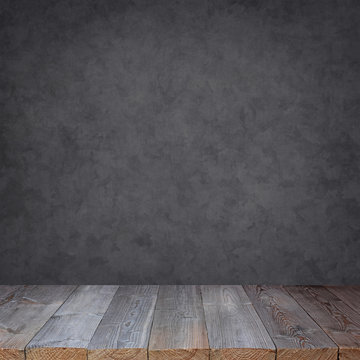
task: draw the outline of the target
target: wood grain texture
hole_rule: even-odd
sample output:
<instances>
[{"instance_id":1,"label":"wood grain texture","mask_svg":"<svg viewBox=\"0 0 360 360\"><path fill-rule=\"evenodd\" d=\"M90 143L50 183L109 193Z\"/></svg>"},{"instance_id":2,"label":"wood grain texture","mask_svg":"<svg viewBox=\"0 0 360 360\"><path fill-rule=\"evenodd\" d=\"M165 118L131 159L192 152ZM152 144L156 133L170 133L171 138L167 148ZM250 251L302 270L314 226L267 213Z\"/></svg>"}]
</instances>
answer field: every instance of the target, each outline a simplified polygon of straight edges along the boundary
<instances>
[{"instance_id":1,"label":"wood grain texture","mask_svg":"<svg viewBox=\"0 0 360 360\"><path fill-rule=\"evenodd\" d=\"M210 359L219 360L235 359L240 360L268 360L275 359L275 347L271 339L244 290L241 286L215 286L201 286L202 297L204 308L210 348Z\"/></svg>"},{"instance_id":2,"label":"wood grain texture","mask_svg":"<svg viewBox=\"0 0 360 360\"><path fill-rule=\"evenodd\" d=\"M12 286L13 285L0 285L0 305L1 305L8 302L12 300L15 295L15 293L21 288L25 286L16 285Z\"/></svg>"},{"instance_id":3,"label":"wood grain texture","mask_svg":"<svg viewBox=\"0 0 360 360\"><path fill-rule=\"evenodd\" d=\"M88 349L88 360L147 360L147 350L158 291L159 286L120 286L103 318L90 343Z\"/></svg>"},{"instance_id":4,"label":"wood grain texture","mask_svg":"<svg viewBox=\"0 0 360 360\"><path fill-rule=\"evenodd\" d=\"M154 317L149 347L149 360L163 360L167 359L178 360L205 360L209 358L209 346L207 336L204 314L199 286L160 286Z\"/></svg>"},{"instance_id":5,"label":"wood grain texture","mask_svg":"<svg viewBox=\"0 0 360 360\"><path fill-rule=\"evenodd\" d=\"M339 298L346 303L356 311L360 314L360 286L326 286L327 289L334 294Z\"/></svg>"},{"instance_id":6,"label":"wood grain texture","mask_svg":"<svg viewBox=\"0 0 360 360\"><path fill-rule=\"evenodd\" d=\"M310 359L315 360L337 360L338 348L324 332L310 317L298 303L281 287L267 286L243 286L268 331L277 348L277 360L290 360L297 359L306 360Z\"/></svg>"},{"instance_id":7,"label":"wood grain texture","mask_svg":"<svg viewBox=\"0 0 360 360\"><path fill-rule=\"evenodd\" d=\"M82 360L86 360L87 354L87 347L94 333L119 286L80 286L76 290L31 341L26 348L26 354L27 360Z\"/></svg>"},{"instance_id":8,"label":"wood grain texture","mask_svg":"<svg viewBox=\"0 0 360 360\"><path fill-rule=\"evenodd\" d=\"M325 288L320 286L311 287L298 286L294 287L286 287L286 289L339 347L339 360L350 360L360 359L360 315L353 309L332 293Z\"/></svg>"},{"instance_id":9,"label":"wood grain texture","mask_svg":"<svg viewBox=\"0 0 360 360\"><path fill-rule=\"evenodd\" d=\"M19 360L25 358L25 347L32 338L63 303L74 290L76 286L19 286L17 287L2 287L0 291L0 360Z\"/></svg>"}]
</instances>

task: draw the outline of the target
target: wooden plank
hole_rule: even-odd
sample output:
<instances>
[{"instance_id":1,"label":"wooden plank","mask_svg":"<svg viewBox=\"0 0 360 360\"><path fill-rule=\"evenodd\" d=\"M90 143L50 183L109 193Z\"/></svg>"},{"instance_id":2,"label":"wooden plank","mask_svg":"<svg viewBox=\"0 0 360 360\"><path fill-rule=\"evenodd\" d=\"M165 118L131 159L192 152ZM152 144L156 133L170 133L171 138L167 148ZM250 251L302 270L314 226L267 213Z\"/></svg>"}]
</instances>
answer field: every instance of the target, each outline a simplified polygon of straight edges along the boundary
<instances>
[{"instance_id":1,"label":"wooden plank","mask_svg":"<svg viewBox=\"0 0 360 360\"><path fill-rule=\"evenodd\" d=\"M326 286L326 288L351 307L360 314L360 286Z\"/></svg>"},{"instance_id":2,"label":"wooden plank","mask_svg":"<svg viewBox=\"0 0 360 360\"><path fill-rule=\"evenodd\" d=\"M66 360L86 360L87 356L87 347L94 333L119 286L79 286L77 290L73 293L63 305L50 319L46 324L31 341L26 348L26 356L27 360L43 360L47 359Z\"/></svg>"},{"instance_id":3,"label":"wooden plank","mask_svg":"<svg viewBox=\"0 0 360 360\"><path fill-rule=\"evenodd\" d=\"M24 349L27 344L46 322L64 302L76 287L74 286L19 286L17 287L3 287L0 292L0 360L16 360L25 359L25 353Z\"/></svg>"},{"instance_id":4,"label":"wooden plank","mask_svg":"<svg viewBox=\"0 0 360 360\"><path fill-rule=\"evenodd\" d=\"M120 286L103 318L92 339L88 348L88 360L147 360L147 350L158 291L159 286Z\"/></svg>"},{"instance_id":5,"label":"wooden plank","mask_svg":"<svg viewBox=\"0 0 360 360\"><path fill-rule=\"evenodd\" d=\"M274 345L268 333L256 312L242 286L201 286L201 289L209 340L210 350L210 358L216 360L236 359L239 360L268 360L275 359L276 354Z\"/></svg>"},{"instance_id":6,"label":"wooden plank","mask_svg":"<svg viewBox=\"0 0 360 360\"><path fill-rule=\"evenodd\" d=\"M277 360L309 359L318 360L337 360L338 348L324 332L310 317L304 310L283 288L276 286L243 286L268 331L277 348Z\"/></svg>"},{"instance_id":7,"label":"wooden plank","mask_svg":"<svg viewBox=\"0 0 360 360\"><path fill-rule=\"evenodd\" d=\"M201 299L200 286L160 286L154 317L153 325L149 345L149 360L163 360L167 359L176 360L204 360L209 358L209 348L203 309Z\"/></svg>"},{"instance_id":8,"label":"wooden plank","mask_svg":"<svg viewBox=\"0 0 360 360\"><path fill-rule=\"evenodd\" d=\"M335 295L323 287L318 286L314 287L286 287L286 289L320 326L339 347L339 360L353 360L360 359L360 315Z\"/></svg>"},{"instance_id":9,"label":"wooden plank","mask_svg":"<svg viewBox=\"0 0 360 360\"><path fill-rule=\"evenodd\" d=\"M0 306L11 301L14 297L16 293L20 288L24 288L24 286L18 285L0 285Z\"/></svg>"}]
</instances>

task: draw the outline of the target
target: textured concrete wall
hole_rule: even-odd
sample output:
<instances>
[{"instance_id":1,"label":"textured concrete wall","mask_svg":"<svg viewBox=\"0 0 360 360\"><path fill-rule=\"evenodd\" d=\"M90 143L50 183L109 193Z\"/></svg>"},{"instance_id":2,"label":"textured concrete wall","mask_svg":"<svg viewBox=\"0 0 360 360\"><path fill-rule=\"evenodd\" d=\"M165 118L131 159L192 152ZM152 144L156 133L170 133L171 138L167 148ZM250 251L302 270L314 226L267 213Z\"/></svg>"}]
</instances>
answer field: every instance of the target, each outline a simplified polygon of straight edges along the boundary
<instances>
[{"instance_id":1,"label":"textured concrete wall","mask_svg":"<svg viewBox=\"0 0 360 360\"><path fill-rule=\"evenodd\" d=\"M308 0L281 1L261 0L150 0L75 0L1 0L1 80L0 279L3 283L360 283L360 1Z\"/></svg>"}]
</instances>

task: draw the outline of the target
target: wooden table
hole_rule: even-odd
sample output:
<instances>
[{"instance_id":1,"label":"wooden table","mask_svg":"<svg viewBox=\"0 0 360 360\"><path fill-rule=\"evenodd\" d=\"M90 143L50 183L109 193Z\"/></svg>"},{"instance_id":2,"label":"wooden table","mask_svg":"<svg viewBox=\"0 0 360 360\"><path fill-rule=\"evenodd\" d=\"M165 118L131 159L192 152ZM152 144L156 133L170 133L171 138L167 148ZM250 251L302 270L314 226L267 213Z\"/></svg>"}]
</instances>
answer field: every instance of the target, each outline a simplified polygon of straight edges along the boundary
<instances>
[{"instance_id":1,"label":"wooden table","mask_svg":"<svg viewBox=\"0 0 360 360\"><path fill-rule=\"evenodd\" d=\"M360 286L335 287L331 286L228 286L222 285L206 286L87 286L26 286L0 286L0 360L26 359L31 360L117 360L164 360L168 359L189 360L205 360L210 358L217 360L299 360L312 359L317 360L360 359Z\"/></svg>"}]
</instances>

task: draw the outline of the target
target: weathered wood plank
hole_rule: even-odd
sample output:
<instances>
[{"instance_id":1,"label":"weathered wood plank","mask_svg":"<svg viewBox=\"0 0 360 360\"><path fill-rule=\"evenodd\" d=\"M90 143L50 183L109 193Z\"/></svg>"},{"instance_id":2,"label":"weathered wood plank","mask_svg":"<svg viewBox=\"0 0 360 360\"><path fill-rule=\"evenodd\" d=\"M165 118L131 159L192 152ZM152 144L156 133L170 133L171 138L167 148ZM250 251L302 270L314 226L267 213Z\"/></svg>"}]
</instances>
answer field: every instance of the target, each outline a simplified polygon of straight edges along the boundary
<instances>
[{"instance_id":1,"label":"weathered wood plank","mask_svg":"<svg viewBox=\"0 0 360 360\"><path fill-rule=\"evenodd\" d=\"M318 286L314 287L309 287L298 286L294 287L286 287L286 289L317 323L339 347L339 360L353 360L360 359L360 315L335 295L323 287Z\"/></svg>"},{"instance_id":2,"label":"weathered wood plank","mask_svg":"<svg viewBox=\"0 0 360 360\"><path fill-rule=\"evenodd\" d=\"M27 360L43 360L47 359L66 360L86 360L87 356L87 347L94 333L119 286L80 286L71 295L63 305L50 319L46 324L32 340L26 348L26 354Z\"/></svg>"},{"instance_id":3,"label":"weathered wood plank","mask_svg":"<svg viewBox=\"0 0 360 360\"><path fill-rule=\"evenodd\" d=\"M76 286L16 286L12 287L1 287L0 294L0 360L16 360L25 359L25 346L63 303L74 290Z\"/></svg>"},{"instance_id":4,"label":"weathered wood plank","mask_svg":"<svg viewBox=\"0 0 360 360\"><path fill-rule=\"evenodd\" d=\"M88 360L147 360L147 350L158 290L159 286L120 286L93 337L88 348Z\"/></svg>"},{"instance_id":5,"label":"weathered wood plank","mask_svg":"<svg viewBox=\"0 0 360 360\"><path fill-rule=\"evenodd\" d=\"M210 348L210 358L216 360L230 360L234 359L241 360L266 360L275 359L275 347L268 333L256 312L242 286L201 286L201 289Z\"/></svg>"},{"instance_id":6,"label":"weathered wood plank","mask_svg":"<svg viewBox=\"0 0 360 360\"><path fill-rule=\"evenodd\" d=\"M0 306L3 304L8 302L12 300L15 295L15 294L21 287L25 287L24 286L16 285L0 285Z\"/></svg>"},{"instance_id":7,"label":"weathered wood plank","mask_svg":"<svg viewBox=\"0 0 360 360\"><path fill-rule=\"evenodd\" d=\"M309 359L316 360L336 360L337 356L338 348L324 332L310 317L302 308L285 290L280 287L260 286L243 286L268 331L277 348L277 360Z\"/></svg>"},{"instance_id":8,"label":"weathered wood plank","mask_svg":"<svg viewBox=\"0 0 360 360\"><path fill-rule=\"evenodd\" d=\"M326 286L326 288L351 307L360 314L360 286Z\"/></svg>"},{"instance_id":9,"label":"weathered wood plank","mask_svg":"<svg viewBox=\"0 0 360 360\"><path fill-rule=\"evenodd\" d=\"M209 357L209 347L204 316L204 312L201 300L200 286L160 286L154 317L149 347L149 360L163 360L167 359L176 360L207 360Z\"/></svg>"}]
</instances>

